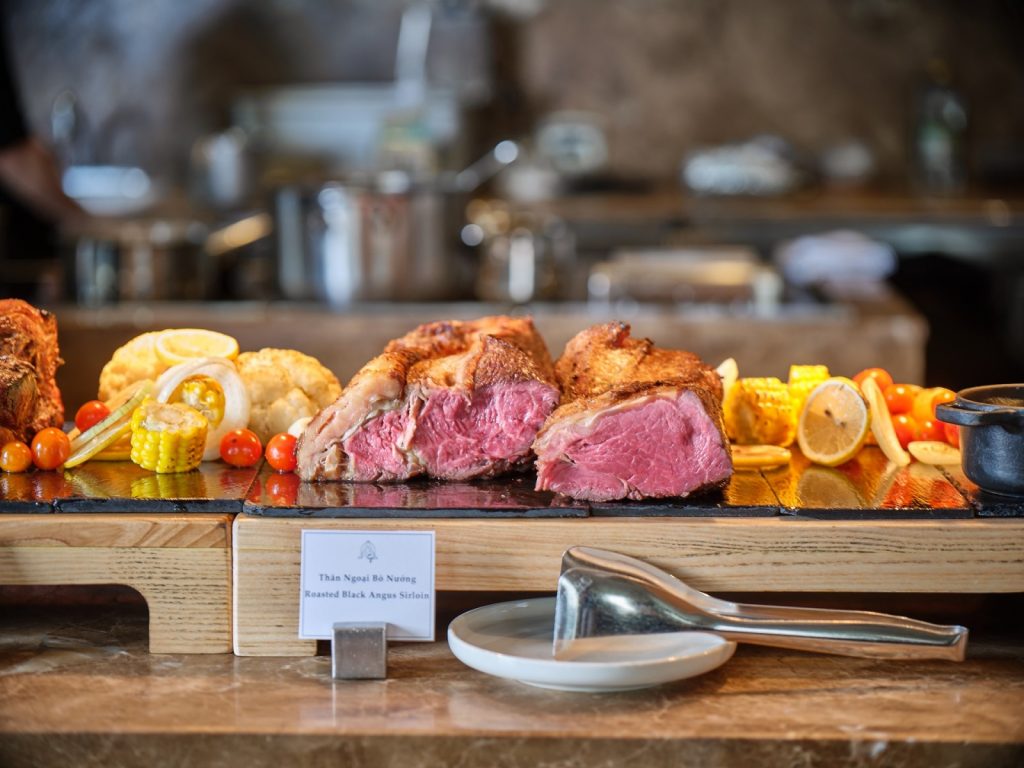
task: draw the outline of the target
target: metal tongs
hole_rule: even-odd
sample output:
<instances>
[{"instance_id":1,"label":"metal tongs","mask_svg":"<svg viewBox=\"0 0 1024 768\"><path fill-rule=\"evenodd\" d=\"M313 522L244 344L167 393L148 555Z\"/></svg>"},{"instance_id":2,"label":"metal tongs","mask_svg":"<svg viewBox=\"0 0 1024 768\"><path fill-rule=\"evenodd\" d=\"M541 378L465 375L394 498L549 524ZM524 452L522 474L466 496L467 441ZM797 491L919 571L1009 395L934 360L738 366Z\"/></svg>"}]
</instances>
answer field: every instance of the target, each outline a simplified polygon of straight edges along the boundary
<instances>
[{"instance_id":1,"label":"metal tongs","mask_svg":"<svg viewBox=\"0 0 1024 768\"><path fill-rule=\"evenodd\" d=\"M675 577L640 560L610 551L578 546L568 549L563 555L556 599L553 649L555 658L571 658L571 646L585 638L687 631L711 632L732 641L857 657L895 659L939 659L963 661L969 632L965 627L938 625L898 616L870 612L740 604L717 599L688 586Z\"/></svg>"}]
</instances>

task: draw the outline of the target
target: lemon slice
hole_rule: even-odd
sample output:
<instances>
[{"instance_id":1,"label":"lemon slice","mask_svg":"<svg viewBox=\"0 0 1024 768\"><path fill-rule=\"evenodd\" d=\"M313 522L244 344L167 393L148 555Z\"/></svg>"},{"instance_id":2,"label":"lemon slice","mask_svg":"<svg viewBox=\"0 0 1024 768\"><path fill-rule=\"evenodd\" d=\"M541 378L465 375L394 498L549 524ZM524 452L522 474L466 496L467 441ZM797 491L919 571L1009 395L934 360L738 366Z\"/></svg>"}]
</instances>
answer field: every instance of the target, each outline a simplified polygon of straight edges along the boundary
<instances>
[{"instance_id":1,"label":"lemon slice","mask_svg":"<svg viewBox=\"0 0 1024 768\"><path fill-rule=\"evenodd\" d=\"M871 416L871 430L879 446L887 458L899 466L908 466L911 462L911 457L902 447L896 434L888 408L881 390L876 381L869 377L862 382L862 388L869 405Z\"/></svg>"},{"instance_id":2,"label":"lemon slice","mask_svg":"<svg viewBox=\"0 0 1024 768\"><path fill-rule=\"evenodd\" d=\"M868 433L870 421L868 404L853 381L842 377L835 377L822 382L808 395L799 419L797 433L798 443L805 456L813 462L826 466L836 466L850 460L862 447Z\"/></svg>"},{"instance_id":3,"label":"lemon slice","mask_svg":"<svg viewBox=\"0 0 1024 768\"><path fill-rule=\"evenodd\" d=\"M791 452L787 449L779 446L769 445L733 445L731 451L734 469L756 469L776 467L788 464L791 459Z\"/></svg>"},{"instance_id":4,"label":"lemon slice","mask_svg":"<svg viewBox=\"0 0 1024 768\"><path fill-rule=\"evenodd\" d=\"M161 361L170 367L197 358L217 357L232 360L238 356L239 348L237 340L225 334L204 329L171 329L161 332L155 343L155 350Z\"/></svg>"},{"instance_id":5,"label":"lemon slice","mask_svg":"<svg viewBox=\"0 0 1024 768\"><path fill-rule=\"evenodd\" d=\"M908 444L908 450L912 457L925 464L934 465L957 465L961 463L961 452L947 443L936 441L913 441Z\"/></svg>"}]
</instances>

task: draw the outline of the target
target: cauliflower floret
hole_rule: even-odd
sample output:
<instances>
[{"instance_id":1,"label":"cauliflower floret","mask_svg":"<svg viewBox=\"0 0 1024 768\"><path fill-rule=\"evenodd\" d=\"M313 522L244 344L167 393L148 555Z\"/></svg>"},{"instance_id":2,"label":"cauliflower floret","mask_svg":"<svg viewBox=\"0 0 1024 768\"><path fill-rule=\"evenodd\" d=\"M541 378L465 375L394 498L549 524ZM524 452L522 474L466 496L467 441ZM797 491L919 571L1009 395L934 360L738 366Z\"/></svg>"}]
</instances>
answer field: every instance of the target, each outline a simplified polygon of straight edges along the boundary
<instances>
[{"instance_id":1,"label":"cauliflower floret","mask_svg":"<svg viewBox=\"0 0 1024 768\"><path fill-rule=\"evenodd\" d=\"M285 432L296 419L315 416L319 411L336 400L341 395L341 386L336 377L316 359L295 350L266 348L259 351L243 353L236 359L236 365L250 396L251 406L249 428L255 432L264 444L277 433Z\"/></svg>"},{"instance_id":2,"label":"cauliflower floret","mask_svg":"<svg viewBox=\"0 0 1024 768\"><path fill-rule=\"evenodd\" d=\"M106 401L133 383L145 379L154 380L169 367L161 361L155 349L155 341L163 331L144 333L134 338L115 351L110 361L106 363L100 374L98 392L98 399Z\"/></svg>"}]
</instances>

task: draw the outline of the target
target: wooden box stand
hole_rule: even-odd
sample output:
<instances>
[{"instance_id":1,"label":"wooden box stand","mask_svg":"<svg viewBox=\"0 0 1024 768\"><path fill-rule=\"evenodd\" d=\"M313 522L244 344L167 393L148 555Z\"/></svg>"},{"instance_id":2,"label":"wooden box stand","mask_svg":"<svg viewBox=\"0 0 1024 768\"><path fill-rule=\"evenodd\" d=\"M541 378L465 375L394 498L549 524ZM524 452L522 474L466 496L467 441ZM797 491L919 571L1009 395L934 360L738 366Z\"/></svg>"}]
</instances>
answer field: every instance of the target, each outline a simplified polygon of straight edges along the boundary
<instances>
[{"instance_id":1,"label":"wooden box stand","mask_svg":"<svg viewBox=\"0 0 1024 768\"><path fill-rule=\"evenodd\" d=\"M820 520L785 517L760 518L598 517L571 519L311 519L259 517L241 513L233 523L234 647L238 655L299 656L315 654L317 642L298 639L300 546L301 530L435 530L437 553L437 590L498 591L555 591L561 553L572 544L602 547L638 556L674 573L696 588L717 592L1024 593L1024 518L940 520Z\"/></svg>"},{"instance_id":2,"label":"wooden box stand","mask_svg":"<svg viewBox=\"0 0 1024 768\"><path fill-rule=\"evenodd\" d=\"M70 585L115 584L131 586L143 595L149 607L149 648L151 653L226 653L231 651L231 515L225 514L54 514L6 514L0 517L0 585Z\"/></svg>"}]
</instances>

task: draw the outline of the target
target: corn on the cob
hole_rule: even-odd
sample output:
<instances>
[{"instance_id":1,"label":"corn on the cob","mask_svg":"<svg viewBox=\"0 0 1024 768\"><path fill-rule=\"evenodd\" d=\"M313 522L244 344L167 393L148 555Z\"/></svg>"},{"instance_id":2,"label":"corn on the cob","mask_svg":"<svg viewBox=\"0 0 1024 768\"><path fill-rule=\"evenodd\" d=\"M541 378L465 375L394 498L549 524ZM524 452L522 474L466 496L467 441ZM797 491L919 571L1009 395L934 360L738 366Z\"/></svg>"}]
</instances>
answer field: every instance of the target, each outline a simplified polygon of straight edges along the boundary
<instances>
[{"instance_id":1,"label":"corn on the cob","mask_svg":"<svg viewBox=\"0 0 1024 768\"><path fill-rule=\"evenodd\" d=\"M223 420L225 409L225 397L223 389L213 378L206 376L197 376L185 380L170 398L172 402L179 401L202 413L207 419L211 427L216 427Z\"/></svg>"},{"instance_id":2,"label":"corn on the cob","mask_svg":"<svg viewBox=\"0 0 1024 768\"><path fill-rule=\"evenodd\" d=\"M748 445L759 444L787 446L793 442L795 435L795 422L792 402L788 387L777 378L741 378L731 387L723 405L724 419L727 434L735 443Z\"/></svg>"},{"instance_id":3,"label":"corn on the cob","mask_svg":"<svg viewBox=\"0 0 1024 768\"><path fill-rule=\"evenodd\" d=\"M149 400L142 405L133 413L131 424L131 460L143 468L160 473L188 471L198 466L202 459L205 446L208 424L207 418L194 409L181 403L165 404Z\"/></svg>"},{"instance_id":4,"label":"corn on the cob","mask_svg":"<svg viewBox=\"0 0 1024 768\"><path fill-rule=\"evenodd\" d=\"M793 405L794 427L798 421L809 394L820 384L830 378L829 367L822 365L791 365L789 371L788 386Z\"/></svg>"}]
</instances>

